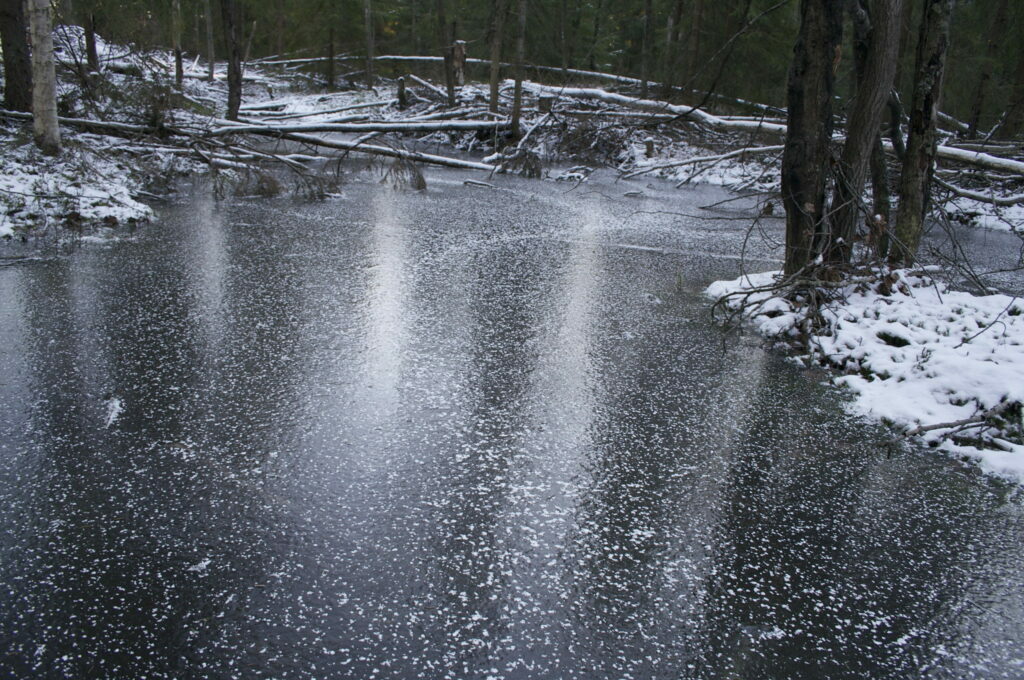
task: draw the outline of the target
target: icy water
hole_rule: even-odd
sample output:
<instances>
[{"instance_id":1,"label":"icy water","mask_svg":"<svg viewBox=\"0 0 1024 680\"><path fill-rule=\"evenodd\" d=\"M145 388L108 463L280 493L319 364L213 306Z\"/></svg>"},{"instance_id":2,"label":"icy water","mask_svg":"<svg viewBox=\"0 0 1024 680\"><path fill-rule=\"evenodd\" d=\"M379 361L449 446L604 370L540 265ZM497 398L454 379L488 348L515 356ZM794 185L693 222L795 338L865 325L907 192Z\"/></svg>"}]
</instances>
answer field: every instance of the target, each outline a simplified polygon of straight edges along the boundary
<instances>
[{"instance_id":1,"label":"icy water","mask_svg":"<svg viewBox=\"0 0 1024 680\"><path fill-rule=\"evenodd\" d=\"M162 210L163 221L127 243L84 245L74 256L0 267L0 676L19 678L1024 678L1024 524L1017 492L946 457L901 447L885 430L844 416L840 394L747 337L728 336L711 324L700 290L715 277L735 276L745 224L731 208L706 213L697 206L724 198L718 190L625 197L632 187L598 182L592 187L497 178L498 189L465 186L457 173L437 172L424 195L353 182L340 199L308 204L284 198L216 201L203 189Z\"/></svg>"}]
</instances>

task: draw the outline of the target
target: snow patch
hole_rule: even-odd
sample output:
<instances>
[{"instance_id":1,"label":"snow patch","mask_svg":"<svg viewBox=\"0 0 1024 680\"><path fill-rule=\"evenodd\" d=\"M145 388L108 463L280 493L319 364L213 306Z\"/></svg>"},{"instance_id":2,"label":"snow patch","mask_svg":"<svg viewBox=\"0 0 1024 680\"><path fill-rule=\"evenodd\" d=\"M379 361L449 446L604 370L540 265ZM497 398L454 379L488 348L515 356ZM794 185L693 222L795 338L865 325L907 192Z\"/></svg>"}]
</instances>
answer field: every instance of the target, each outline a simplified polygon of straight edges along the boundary
<instances>
[{"instance_id":1,"label":"snow patch","mask_svg":"<svg viewBox=\"0 0 1024 680\"><path fill-rule=\"evenodd\" d=\"M888 422L905 431L974 419L985 413L1001 412L994 422L942 427L921 432L922 438L945 451L978 459L984 469L1024 483L1021 406L1024 402L1024 300L1001 294L978 296L954 290L926 276L898 271L878 274L878 279L889 281L884 286L852 283L840 291L836 302L821 309L821 325L812 329L807 322L808 310L799 298L782 298L778 290L765 289L780 280L780 272L768 272L712 283L705 294L742 313L764 337L790 341L804 333L805 357L843 372L835 381L856 395L850 407L856 413Z\"/></svg>"}]
</instances>

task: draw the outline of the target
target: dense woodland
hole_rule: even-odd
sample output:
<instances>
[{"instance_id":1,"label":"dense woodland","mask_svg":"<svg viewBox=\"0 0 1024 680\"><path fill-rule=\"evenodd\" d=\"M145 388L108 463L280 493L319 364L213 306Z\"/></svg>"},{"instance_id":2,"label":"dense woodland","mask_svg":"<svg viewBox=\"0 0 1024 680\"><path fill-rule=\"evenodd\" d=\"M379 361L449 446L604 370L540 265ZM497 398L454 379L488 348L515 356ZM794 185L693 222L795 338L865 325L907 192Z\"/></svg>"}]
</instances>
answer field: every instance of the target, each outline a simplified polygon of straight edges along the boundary
<instances>
[{"instance_id":1,"label":"dense woodland","mask_svg":"<svg viewBox=\"0 0 1024 680\"><path fill-rule=\"evenodd\" d=\"M786 103L786 78L800 21L800 1L791 0L529 0L524 52L527 63L609 72L702 90L713 87L719 93L781 107ZM496 16L503 17L503 58L509 61L513 53L515 0L368 0L236 0L248 51L253 58L280 55L324 56L331 53L358 57L366 53L365 15L369 10L377 54L440 55L439 8L444 11L452 39L465 41L470 58L488 59ZM1019 135L1024 117L1024 44L1015 38L1024 28L1024 4L1003 0L959 0L955 4L947 73L942 96L944 112L988 132L1009 113L997 136ZM224 57L222 15L215 0L210 15L203 0L152 2L137 0L72 0L58 3L58 21L92 26L107 39L147 47L172 45L173 9L180 5L182 47L189 56L207 53L207 15L213 20L216 52ZM899 20L898 91L908 100L912 86L914 51L923 2L907 1ZM837 93L847 102L855 89L854 31L847 28L837 73ZM338 76L357 70L349 61L338 67ZM660 93L685 99L681 91ZM484 66L473 76L485 77Z\"/></svg>"}]
</instances>

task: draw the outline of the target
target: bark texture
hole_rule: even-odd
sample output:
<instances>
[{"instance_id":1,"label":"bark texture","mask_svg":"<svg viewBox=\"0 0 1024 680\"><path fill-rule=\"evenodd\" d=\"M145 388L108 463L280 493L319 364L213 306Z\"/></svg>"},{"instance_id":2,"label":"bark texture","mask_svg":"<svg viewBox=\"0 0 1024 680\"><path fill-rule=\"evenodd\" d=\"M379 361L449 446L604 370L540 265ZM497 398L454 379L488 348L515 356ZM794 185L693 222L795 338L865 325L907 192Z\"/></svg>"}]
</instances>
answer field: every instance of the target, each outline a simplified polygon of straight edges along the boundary
<instances>
[{"instance_id":1,"label":"bark texture","mask_svg":"<svg viewBox=\"0 0 1024 680\"><path fill-rule=\"evenodd\" d=\"M445 0L437 0L437 10L438 32L443 58L443 68L447 94L448 106L455 107L455 85L453 55L453 40L447 20L445 8Z\"/></svg>"},{"instance_id":2,"label":"bark texture","mask_svg":"<svg viewBox=\"0 0 1024 680\"><path fill-rule=\"evenodd\" d=\"M1008 15L1008 0L998 0L991 29L988 35L985 58L980 71L973 96L970 116L968 120L969 130L969 136L973 137L977 135L988 86L995 65L998 59L998 52L1005 39Z\"/></svg>"},{"instance_id":3,"label":"bark texture","mask_svg":"<svg viewBox=\"0 0 1024 680\"><path fill-rule=\"evenodd\" d=\"M653 15L652 0L645 0L644 5L644 15L642 33L641 76L641 97L646 98L649 96L648 87L651 53L651 49L652 35L651 37Z\"/></svg>"},{"instance_id":4,"label":"bark texture","mask_svg":"<svg viewBox=\"0 0 1024 680\"><path fill-rule=\"evenodd\" d=\"M236 0L220 0L222 23L225 38L227 61L228 105L227 116L228 120L237 120L241 100L242 90L241 53L242 49L241 40L240 12Z\"/></svg>"},{"instance_id":5,"label":"bark texture","mask_svg":"<svg viewBox=\"0 0 1024 680\"><path fill-rule=\"evenodd\" d=\"M366 64L365 71L367 87L372 88L374 81L375 36L372 4L372 0L364 0L363 6L364 12L364 22L366 49Z\"/></svg>"},{"instance_id":6,"label":"bark texture","mask_svg":"<svg viewBox=\"0 0 1024 680\"><path fill-rule=\"evenodd\" d=\"M28 26L23 3L19 0L3 0L0 4L0 46L3 50L3 58L5 79L4 84L4 107L9 110L29 112L32 108L32 66L27 37Z\"/></svg>"},{"instance_id":7,"label":"bark texture","mask_svg":"<svg viewBox=\"0 0 1024 680\"><path fill-rule=\"evenodd\" d=\"M525 39L527 12L527 0L517 0L517 18L515 80L512 119L512 130L514 137L520 138L520 128L522 104L523 67L525 59Z\"/></svg>"},{"instance_id":8,"label":"bark texture","mask_svg":"<svg viewBox=\"0 0 1024 680\"><path fill-rule=\"evenodd\" d=\"M489 106L491 112L499 112L499 93L501 52L504 35L505 18L507 13L507 0L492 0L492 18L490 34L490 39ZM562 5L564 11L565 1Z\"/></svg>"},{"instance_id":9,"label":"bark texture","mask_svg":"<svg viewBox=\"0 0 1024 680\"><path fill-rule=\"evenodd\" d=\"M814 243L824 228L825 210L825 192L830 160L830 143L833 127L832 102L835 86L834 62L840 53L842 33L842 4L834 0L801 0L801 22L787 85L788 123L782 169L782 199L786 214L786 244L785 273L791 276L815 260Z\"/></svg>"},{"instance_id":10,"label":"bark texture","mask_svg":"<svg viewBox=\"0 0 1024 680\"><path fill-rule=\"evenodd\" d=\"M895 264L909 265L913 262L922 236L938 141L936 126L945 62L948 49L951 17L954 0L925 0L915 60L915 78L906 153L903 164L900 185L900 204L890 258Z\"/></svg>"},{"instance_id":11,"label":"bark texture","mask_svg":"<svg viewBox=\"0 0 1024 680\"><path fill-rule=\"evenodd\" d=\"M52 20L49 0L29 0L29 20L32 39L33 127L35 142L45 155L59 155L61 144L56 103L56 83L52 33Z\"/></svg>"},{"instance_id":12,"label":"bark texture","mask_svg":"<svg viewBox=\"0 0 1024 680\"><path fill-rule=\"evenodd\" d=\"M824 250L826 260L834 264L844 264L850 261L853 243L858 231L858 219L863 213L860 204L873 150L881 148L880 129L893 83L899 46L899 20L904 0L856 0L852 5L854 33L855 68L857 75L857 90L847 127L846 139L841 156L832 214L832 238Z\"/></svg>"},{"instance_id":13,"label":"bark texture","mask_svg":"<svg viewBox=\"0 0 1024 680\"><path fill-rule=\"evenodd\" d=\"M183 69L182 38L182 24L180 0L173 0L172 7L172 40L174 57L175 75L175 83L179 90L182 86L184 74Z\"/></svg>"},{"instance_id":14,"label":"bark texture","mask_svg":"<svg viewBox=\"0 0 1024 680\"><path fill-rule=\"evenodd\" d=\"M100 67L97 49L96 34L96 17L95 12L88 11L84 24L87 63L90 73L97 73Z\"/></svg>"},{"instance_id":15,"label":"bark texture","mask_svg":"<svg viewBox=\"0 0 1024 680\"><path fill-rule=\"evenodd\" d=\"M204 8L204 18L206 37L206 57L208 61L208 81L213 82L215 75L215 58L214 37L213 20L211 6L211 0L204 0L203 4Z\"/></svg>"}]
</instances>

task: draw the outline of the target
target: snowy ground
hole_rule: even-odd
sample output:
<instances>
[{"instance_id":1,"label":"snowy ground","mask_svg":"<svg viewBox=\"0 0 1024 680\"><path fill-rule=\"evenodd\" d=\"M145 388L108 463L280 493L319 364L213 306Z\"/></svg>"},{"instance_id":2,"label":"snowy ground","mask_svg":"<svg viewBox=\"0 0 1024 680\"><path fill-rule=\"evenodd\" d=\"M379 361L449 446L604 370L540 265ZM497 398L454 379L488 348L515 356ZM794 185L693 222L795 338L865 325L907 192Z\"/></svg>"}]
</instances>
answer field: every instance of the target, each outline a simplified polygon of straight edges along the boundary
<instances>
[{"instance_id":1,"label":"snowy ground","mask_svg":"<svg viewBox=\"0 0 1024 680\"><path fill-rule=\"evenodd\" d=\"M841 373L834 381L853 392L852 409L864 415L889 422L902 431L912 433L944 451L978 460L984 469L1024 483L1024 424L1021 406L1024 402L1024 300L1000 294L980 296L954 291L924 275L899 271L878 277L886 283L852 284L837 293L837 300L823 309L823 323L815 329L808 322L807 308L772 291L753 292L776 282L779 272L767 272L711 284L706 295L745 315L763 336L785 342L799 339L805 360L831 367Z\"/></svg>"},{"instance_id":2,"label":"snowy ground","mask_svg":"<svg viewBox=\"0 0 1024 680\"><path fill-rule=\"evenodd\" d=\"M87 233L113 235L116 227L150 220L155 213L143 200L170 189L174 179L206 167L176 150L146 141L132 142L124 138L87 133L62 124L62 153L54 159L39 154L31 139L31 127L25 122L0 119L0 155L5 160L0 168L0 238ZM136 51L98 39L97 49L102 70L89 92L84 90L74 70L85 52L81 29L75 26L57 26L54 32L56 54L62 67L58 69L58 110L62 117L151 125L158 119L164 124L206 125L209 120L222 113L227 98L222 72L214 83L205 82L201 64L187 63L185 84L180 93L172 89L173 62L169 53ZM249 88L254 96L265 96L282 83L259 74Z\"/></svg>"}]
</instances>

